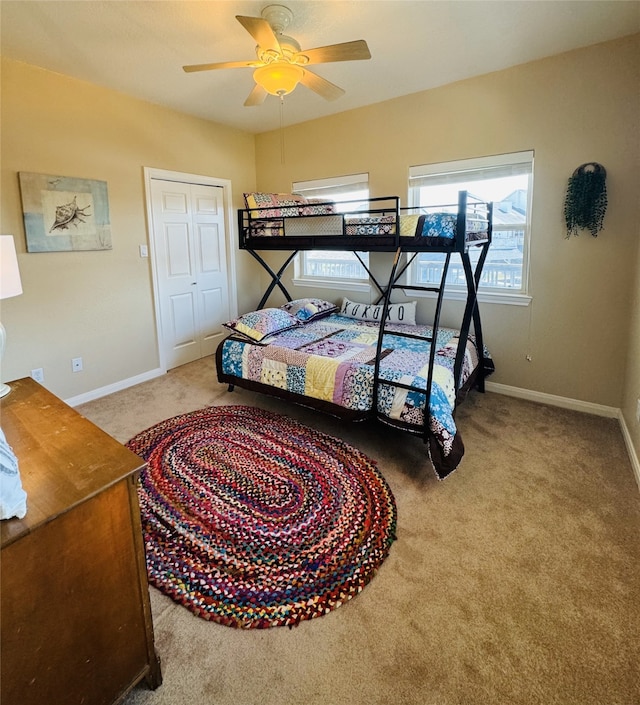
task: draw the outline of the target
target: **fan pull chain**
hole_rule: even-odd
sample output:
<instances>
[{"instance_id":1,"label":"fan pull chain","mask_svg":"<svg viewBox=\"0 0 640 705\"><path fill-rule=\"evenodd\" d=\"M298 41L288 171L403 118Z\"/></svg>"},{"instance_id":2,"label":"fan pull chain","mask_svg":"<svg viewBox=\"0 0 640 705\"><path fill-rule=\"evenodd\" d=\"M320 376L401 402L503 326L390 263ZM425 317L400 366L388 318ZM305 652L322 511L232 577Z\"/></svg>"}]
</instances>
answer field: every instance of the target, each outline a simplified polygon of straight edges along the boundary
<instances>
[{"instance_id":1,"label":"fan pull chain","mask_svg":"<svg viewBox=\"0 0 640 705\"><path fill-rule=\"evenodd\" d=\"M283 124L284 102L284 95L280 94L280 136L281 158L281 164L285 165L285 152L284 135Z\"/></svg>"}]
</instances>

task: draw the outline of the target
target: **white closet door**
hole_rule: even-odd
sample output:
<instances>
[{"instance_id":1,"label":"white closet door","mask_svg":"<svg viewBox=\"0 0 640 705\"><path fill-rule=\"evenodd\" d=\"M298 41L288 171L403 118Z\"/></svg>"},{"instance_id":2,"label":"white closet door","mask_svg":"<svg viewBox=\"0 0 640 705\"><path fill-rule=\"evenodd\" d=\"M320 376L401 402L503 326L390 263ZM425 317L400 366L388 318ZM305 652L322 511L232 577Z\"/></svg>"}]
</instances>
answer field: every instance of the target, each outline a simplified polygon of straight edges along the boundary
<instances>
[{"instance_id":1,"label":"white closet door","mask_svg":"<svg viewBox=\"0 0 640 705\"><path fill-rule=\"evenodd\" d=\"M161 332L160 336L167 370L214 353L218 343L224 335L221 324L229 319L228 274L226 270L226 239L223 206L223 187L151 179L154 245Z\"/></svg>"}]
</instances>

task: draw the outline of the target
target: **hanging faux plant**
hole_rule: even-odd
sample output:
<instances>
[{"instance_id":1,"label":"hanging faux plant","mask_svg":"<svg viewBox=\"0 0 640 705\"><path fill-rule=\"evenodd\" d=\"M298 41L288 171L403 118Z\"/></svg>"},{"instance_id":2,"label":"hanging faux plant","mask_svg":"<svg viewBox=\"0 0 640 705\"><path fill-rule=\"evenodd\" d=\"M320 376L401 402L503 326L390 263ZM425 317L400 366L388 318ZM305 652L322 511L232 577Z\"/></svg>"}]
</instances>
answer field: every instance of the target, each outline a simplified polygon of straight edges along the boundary
<instances>
[{"instance_id":1,"label":"hanging faux plant","mask_svg":"<svg viewBox=\"0 0 640 705\"><path fill-rule=\"evenodd\" d=\"M572 235L578 235L580 229L588 230L592 236L597 237L599 231L603 229L603 223L607 205L606 178L606 169L598 163L586 163L577 168L569 179L564 208L564 212L567 230L567 239Z\"/></svg>"}]
</instances>

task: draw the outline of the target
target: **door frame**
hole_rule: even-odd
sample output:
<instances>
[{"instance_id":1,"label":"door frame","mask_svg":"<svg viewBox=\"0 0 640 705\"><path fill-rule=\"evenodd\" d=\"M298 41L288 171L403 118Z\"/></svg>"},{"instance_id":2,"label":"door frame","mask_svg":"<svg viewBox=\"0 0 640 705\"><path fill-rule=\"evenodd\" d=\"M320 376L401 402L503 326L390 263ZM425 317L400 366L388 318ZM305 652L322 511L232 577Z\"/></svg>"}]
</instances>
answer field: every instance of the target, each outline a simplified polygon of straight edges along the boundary
<instances>
[{"instance_id":1,"label":"door frame","mask_svg":"<svg viewBox=\"0 0 640 705\"><path fill-rule=\"evenodd\" d=\"M151 269L156 330L156 341L161 373L167 373L167 362L163 342L162 320L160 314L160 308L152 206L151 183L152 179L200 185L221 187L223 191L224 223L225 227L227 277L229 309L231 319L237 317L237 295L235 257L235 252L237 245L237 238L232 205L232 189L230 180L208 176L191 174L148 167L143 167L146 208L147 230L147 237Z\"/></svg>"}]
</instances>

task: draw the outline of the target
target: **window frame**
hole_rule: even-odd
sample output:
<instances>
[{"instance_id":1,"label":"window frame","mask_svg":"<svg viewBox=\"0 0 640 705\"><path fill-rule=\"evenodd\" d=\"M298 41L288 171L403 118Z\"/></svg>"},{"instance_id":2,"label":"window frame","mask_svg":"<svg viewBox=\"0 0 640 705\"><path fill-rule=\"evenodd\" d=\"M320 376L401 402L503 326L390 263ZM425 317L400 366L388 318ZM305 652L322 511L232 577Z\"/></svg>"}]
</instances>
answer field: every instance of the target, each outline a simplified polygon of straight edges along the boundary
<instances>
[{"instance_id":1,"label":"window frame","mask_svg":"<svg viewBox=\"0 0 640 705\"><path fill-rule=\"evenodd\" d=\"M370 282L368 273L365 278L329 276L320 277L307 274L305 270L308 253L314 251L300 251L294 259L294 270L293 283L298 286L332 289L340 289L349 291L366 292L370 291ZM322 192L326 193L327 200L332 200L334 196L354 190L356 186L366 184L368 199L369 195L369 173L360 173L326 178L292 182L292 192L306 195L313 191L312 198L323 198ZM366 255L364 259L368 267L368 253L359 253ZM335 252L350 252L348 251L339 251Z\"/></svg>"},{"instance_id":2,"label":"window frame","mask_svg":"<svg viewBox=\"0 0 640 705\"><path fill-rule=\"evenodd\" d=\"M414 166L409 168L408 189L408 201L411 207L420 207L419 198L420 179L429 180L452 183L465 180L464 175L469 175L474 172L485 171L489 179L492 170L497 177L502 172L505 176L510 169L517 169L524 164L529 164L529 168L523 171L528 177L526 216L523 229L523 244L521 283L520 289L514 289L481 285L478 290L478 301L488 303L502 303L527 306L531 303L530 286L531 223L534 165L534 150ZM466 286L447 283L445 290L445 298L455 300L466 300ZM406 284L415 283L418 260L417 256L405 274ZM494 232L509 230L509 225L494 226ZM432 292L416 292L417 296L433 297Z\"/></svg>"}]
</instances>

